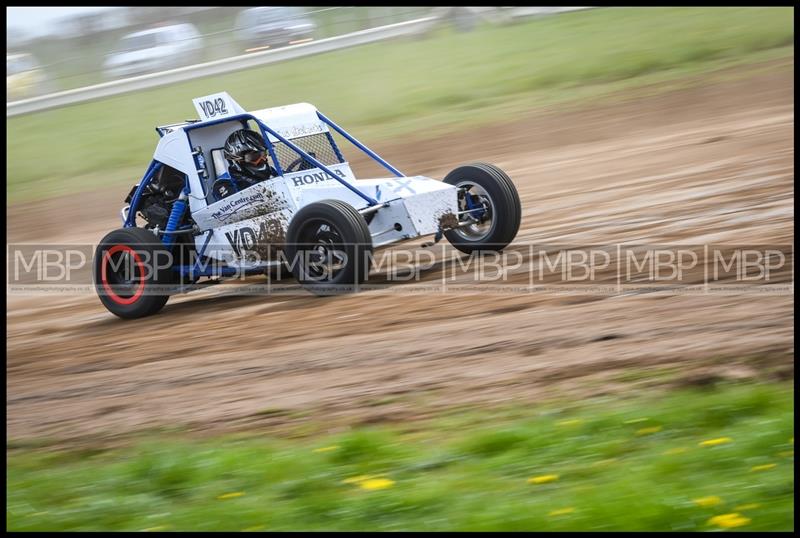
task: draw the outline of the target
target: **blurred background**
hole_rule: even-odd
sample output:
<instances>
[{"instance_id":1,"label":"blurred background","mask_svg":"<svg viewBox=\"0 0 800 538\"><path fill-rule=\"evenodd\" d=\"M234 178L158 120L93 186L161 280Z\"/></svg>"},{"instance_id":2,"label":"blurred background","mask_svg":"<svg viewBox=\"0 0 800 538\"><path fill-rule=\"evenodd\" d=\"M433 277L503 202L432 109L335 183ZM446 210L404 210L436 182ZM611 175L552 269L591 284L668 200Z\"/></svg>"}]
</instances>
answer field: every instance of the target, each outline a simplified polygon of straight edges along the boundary
<instances>
[{"instance_id":1,"label":"blurred background","mask_svg":"<svg viewBox=\"0 0 800 538\"><path fill-rule=\"evenodd\" d=\"M625 290L612 270L598 272L598 291L570 284L555 292L530 287L542 261L534 249L596 246L616 257L619 246L677 245L702 253L704 248L775 245L792 257L794 238L794 8L780 7L687 8L294 6L290 7L209 7L7 8L7 243L92 247L119 225L123 198L143 175L159 138L153 127L195 117L192 98L227 90L247 111L308 101L404 173L440 179L460 164L485 160L508 172L521 196L520 234L505 251L517 265L500 282L475 282L470 271L448 272L444 262L470 262L441 243L439 262L416 281L345 297L237 294L234 282L174 297L159 315L126 323L106 312L93 291L7 294L7 530L643 530L790 530L794 528L794 390L793 265L786 265L770 283L742 284L732 266L709 287L707 263L686 272L678 289L654 288L646 270ZM349 146L341 146L357 177L384 175ZM241 285L264 286L272 281L256 274Z\"/></svg>"},{"instance_id":2,"label":"blurred background","mask_svg":"<svg viewBox=\"0 0 800 538\"><path fill-rule=\"evenodd\" d=\"M452 22L461 31L469 31L483 20L504 21L573 9L569 8L389 7L289 7L268 6L264 7L186 7L8 8L7 55L8 101L91 85L117 78L226 58L248 53L342 35L381 26L433 16Z\"/></svg>"}]
</instances>

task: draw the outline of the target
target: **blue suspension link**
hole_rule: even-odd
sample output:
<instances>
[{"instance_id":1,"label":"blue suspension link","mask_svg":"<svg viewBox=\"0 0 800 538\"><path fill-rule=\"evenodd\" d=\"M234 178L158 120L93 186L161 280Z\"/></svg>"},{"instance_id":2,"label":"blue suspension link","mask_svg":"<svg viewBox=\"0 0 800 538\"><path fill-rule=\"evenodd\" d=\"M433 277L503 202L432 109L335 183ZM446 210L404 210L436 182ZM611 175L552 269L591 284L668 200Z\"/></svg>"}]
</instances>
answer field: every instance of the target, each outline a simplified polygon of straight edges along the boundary
<instances>
[{"instance_id":1,"label":"blue suspension link","mask_svg":"<svg viewBox=\"0 0 800 538\"><path fill-rule=\"evenodd\" d=\"M485 213L485 209L482 205L475 201L472 194L468 190L464 190L464 195L467 208L467 211L469 211L469 215L477 219L482 218Z\"/></svg>"},{"instance_id":2,"label":"blue suspension link","mask_svg":"<svg viewBox=\"0 0 800 538\"><path fill-rule=\"evenodd\" d=\"M170 233L168 232L174 232L178 227L188 204L186 198L182 196L182 197L175 201L172 208L168 222L165 229L165 233L161 239L165 246L171 247L174 242L176 234Z\"/></svg>"}]
</instances>

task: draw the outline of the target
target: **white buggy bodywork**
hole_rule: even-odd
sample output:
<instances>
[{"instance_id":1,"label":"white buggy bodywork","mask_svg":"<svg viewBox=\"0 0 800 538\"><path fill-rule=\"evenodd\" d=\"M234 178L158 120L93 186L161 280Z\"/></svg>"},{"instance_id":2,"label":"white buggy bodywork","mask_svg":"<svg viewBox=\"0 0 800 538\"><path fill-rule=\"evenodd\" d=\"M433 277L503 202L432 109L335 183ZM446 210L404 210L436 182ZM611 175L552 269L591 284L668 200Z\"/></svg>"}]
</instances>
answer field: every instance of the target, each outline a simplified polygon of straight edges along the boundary
<instances>
[{"instance_id":1,"label":"white buggy bodywork","mask_svg":"<svg viewBox=\"0 0 800 538\"><path fill-rule=\"evenodd\" d=\"M522 213L519 195L510 177L492 163L476 162L455 167L440 182L424 176L407 177L311 105L304 103L247 112L224 92L193 100L200 119L156 127L161 138L145 174L129 193L122 214L123 226L106 234L95 249L92 279L101 302L110 312L126 320L157 314L173 295L233 278L264 273L279 280L286 268L304 289L316 295L335 295L357 291L371 274L373 249L435 233L434 243L446 237L450 245L466 255L484 251L499 252L513 241L519 229ZM338 134L395 176L357 180L332 134ZM267 179L255 183L234 177L228 166L256 164L266 170L264 149L271 169ZM227 142L247 137L245 148L231 149ZM243 128L251 131L230 136Z\"/></svg>"},{"instance_id":2,"label":"white buggy bodywork","mask_svg":"<svg viewBox=\"0 0 800 538\"><path fill-rule=\"evenodd\" d=\"M325 199L336 199L347 203L364 214L372 214L368 224L374 248L442 231L442 223L458 214L457 187L423 176L357 179L346 161L325 166L338 177L336 179L320 167L290 172L253 185L219 200L214 200L209 194L212 183L226 173L224 160L214 153L214 148L221 148L230 134L243 126L242 114L248 114L225 92L193 100L202 121L166 127L153 155L154 160L184 173L188 181L188 202L192 217L198 228L195 243L198 252L232 266L246 267L254 263L268 263L252 260L242 254L254 244L281 244L293 215L304 206ZM253 117L289 141L312 135L329 133L329 125L321 119L315 106L305 103L248 112ZM273 144L281 144L279 138L262 130ZM344 183L351 185L365 197L347 187ZM192 152L201 147L202 156Z\"/></svg>"}]
</instances>

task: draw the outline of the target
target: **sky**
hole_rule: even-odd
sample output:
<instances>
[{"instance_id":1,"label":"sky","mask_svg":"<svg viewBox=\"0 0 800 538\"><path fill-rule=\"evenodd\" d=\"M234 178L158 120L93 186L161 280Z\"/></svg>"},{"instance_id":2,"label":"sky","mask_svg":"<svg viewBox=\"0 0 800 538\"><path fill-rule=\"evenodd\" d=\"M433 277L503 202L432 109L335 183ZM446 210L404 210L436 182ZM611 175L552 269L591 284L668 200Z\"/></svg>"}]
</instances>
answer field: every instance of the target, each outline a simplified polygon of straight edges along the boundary
<instances>
[{"instance_id":1,"label":"sky","mask_svg":"<svg viewBox=\"0 0 800 538\"><path fill-rule=\"evenodd\" d=\"M30 37L36 37L56 33L60 21L75 15L97 12L106 10L121 9L117 7L96 7L7 7L7 31L13 28L21 30Z\"/></svg>"}]
</instances>

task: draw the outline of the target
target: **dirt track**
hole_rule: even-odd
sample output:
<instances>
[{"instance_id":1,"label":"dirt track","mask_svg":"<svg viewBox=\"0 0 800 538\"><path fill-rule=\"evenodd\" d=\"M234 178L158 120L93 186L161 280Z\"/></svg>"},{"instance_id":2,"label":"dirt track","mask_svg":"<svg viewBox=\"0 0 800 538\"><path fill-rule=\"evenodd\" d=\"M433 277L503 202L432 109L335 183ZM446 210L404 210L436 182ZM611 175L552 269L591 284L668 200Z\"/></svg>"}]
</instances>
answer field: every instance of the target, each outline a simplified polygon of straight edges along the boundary
<instances>
[{"instance_id":1,"label":"dirt track","mask_svg":"<svg viewBox=\"0 0 800 538\"><path fill-rule=\"evenodd\" d=\"M243 428L313 417L339 424L419 417L438 408L465 403L530 402L546 396L599 394L638 382L691 383L720 377L793 376L793 297L789 295L589 295L440 293L419 295L376 291L340 298L219 296L220 288L172 299L160 315L128 323L109 314L95 297L8 297L7 432L10 439L101 436L160 426L185 425L205 429ZM478 138L471 132L439 141L406 143L376 148L402 170L440 177L457 164L480 159L496 163L514 179L522 196L523 216L517 243L612 245L616 243L793 243L793 65L786 62L743 80L707 83L700 79L690 88L648 98L643 91L603 107L564 109L485 130ZM93 242L118 224L118 210L127 186L95 193L9 208L8 241Z\"/></svg>"}]
</instances>

